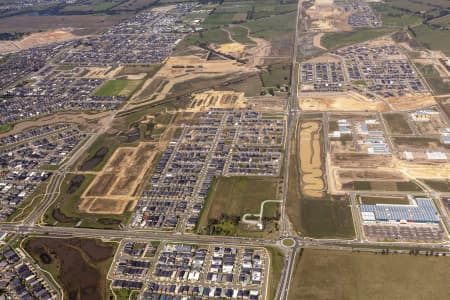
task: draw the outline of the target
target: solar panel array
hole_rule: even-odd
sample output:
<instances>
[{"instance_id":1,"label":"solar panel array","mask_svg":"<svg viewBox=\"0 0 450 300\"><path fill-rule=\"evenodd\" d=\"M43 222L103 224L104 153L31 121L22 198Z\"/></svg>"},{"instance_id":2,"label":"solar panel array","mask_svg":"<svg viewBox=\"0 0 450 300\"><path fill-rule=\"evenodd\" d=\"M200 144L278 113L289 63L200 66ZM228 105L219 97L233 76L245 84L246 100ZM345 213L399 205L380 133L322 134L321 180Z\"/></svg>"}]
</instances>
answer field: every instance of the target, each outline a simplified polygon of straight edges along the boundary
<instances>
[{"instance_id":1,"label":"solar panel array","mask_svg":"<svg viewBox=\"0 0 450 300\"><path fill-rule=\"evenodd\" d=\"M388 221L393 220L398 221L405 220L409 222L413 222L430 223L430 222L437 223L439 222L438 212L432 200L428 198L416 198L411 204L407 205L396 205L384 204L366 205L362 204L360 208L362 213L366 212L373 213L377 221Z\"/></svg>"}]
</instances>

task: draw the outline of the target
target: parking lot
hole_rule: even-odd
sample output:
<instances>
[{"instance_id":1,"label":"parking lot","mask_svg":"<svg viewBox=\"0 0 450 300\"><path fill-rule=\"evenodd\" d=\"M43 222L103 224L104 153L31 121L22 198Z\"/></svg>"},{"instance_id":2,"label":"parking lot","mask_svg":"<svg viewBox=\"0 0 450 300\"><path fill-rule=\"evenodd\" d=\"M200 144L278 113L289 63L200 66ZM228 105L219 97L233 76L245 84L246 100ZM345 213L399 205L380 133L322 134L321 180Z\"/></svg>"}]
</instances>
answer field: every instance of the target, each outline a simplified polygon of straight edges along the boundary
<instances>
[{"instance_id":1,"label":"parking lot","mask_svg":"<svg viewBox=\"0 0 450 300\"><path fill-rule=\"evenodd\" d=\"M443 240L445 236L445 232L440 224L426 225L416 225L408 224L404 225L398 224L370 224L372 225L364 224L364 232L365 236L371 240L383 241L384 240L400 240L415 241L438 242Z\"/></svg>"}]
</instances>

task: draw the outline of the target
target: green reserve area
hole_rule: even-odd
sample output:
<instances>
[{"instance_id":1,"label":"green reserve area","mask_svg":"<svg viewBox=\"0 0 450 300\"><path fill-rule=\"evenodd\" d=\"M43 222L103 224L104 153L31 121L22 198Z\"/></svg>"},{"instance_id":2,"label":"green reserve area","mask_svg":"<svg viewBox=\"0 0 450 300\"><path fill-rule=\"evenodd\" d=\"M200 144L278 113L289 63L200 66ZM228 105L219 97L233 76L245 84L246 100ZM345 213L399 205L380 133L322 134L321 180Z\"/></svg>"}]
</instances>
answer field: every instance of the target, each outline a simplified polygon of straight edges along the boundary
<instances>
[{"instance_id":1,"label":"green reserve area","mask_svg":"<svg viewBox=\"0 0 450 300\"><path fill-rule=\"evenodd\" d=\"M261 203L265 200L274 200L277 193L277 184L278 180L275 178L251 177L220 177L215 180L212 186L203 212L199 221L198 230L200 233L204 233L222 235L236 235L242 233L242 228L240 222L243 215L247 213L259 213Z\"/></svg>"},{"instance_id":2,"label":"green reserve area","mask_svg":"<svg viewBox=\"0 0 450 300\"><path fill-rule=\"evenodd\" d=\"M424 256L418 256L402 254L380 254L345 251L321 250L305 249L298 257L289 292L289 300L312 299L354 300L369 299L450 299L450 291L448 283L450 272L450 258L446 257Z\"/></svg>"},{"instance_id":3,"label":"green reserve area","mask_svg":"<svg viewBox=\"0 0 450 300\"><path fill-rule=\"evenodd\" d=\"M105 83L95 92L94 96L117 96L130 97L135 90L141 82L140 80L117 79L111 80Z\"/></svg>"}]
</instances>

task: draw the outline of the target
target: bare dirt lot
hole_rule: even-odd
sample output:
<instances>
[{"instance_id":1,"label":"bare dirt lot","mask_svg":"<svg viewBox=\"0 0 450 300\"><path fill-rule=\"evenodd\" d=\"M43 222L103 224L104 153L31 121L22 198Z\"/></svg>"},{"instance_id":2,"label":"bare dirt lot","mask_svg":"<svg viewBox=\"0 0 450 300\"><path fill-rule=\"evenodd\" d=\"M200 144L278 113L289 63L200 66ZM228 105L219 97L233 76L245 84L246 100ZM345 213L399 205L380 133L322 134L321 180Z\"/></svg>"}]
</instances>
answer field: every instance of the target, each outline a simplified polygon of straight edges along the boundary
<instances>
[{"instance_id":1,"label":"bare dirt lot","mask_svg":"<svg viewBox=\"0 0 450 300\"><path fill-rule=\"evenodd\" d=\"M121 72L122 67L112 68L114 67L87 67L86 69L85 67L86 73L83 77L88 78L111 79L117 76L117 74Z\"/></svg>"},{"instance_id":2,"label":"bare dirt lot","mask_svg":"<svg viewBox=\"0 0 450 300\"><path fill-rule=\"evenodd\" d=\"M66 41L74 39L79 38L79 36L74 35L69 27L68 29L53 30L45 32L34 33L30 35L26 36L19 40L15 41L0 41L0 54L18 51L25 49L42 46L54 43Z\"/></svg>"},{"instance_id":3,"label":"bare dirt lot","mask_svg":"<svg viewBox=\"0 0 450 300\"><path fill-rule=\"evenodd\" d=\"M231 91L215 91L212 90L199 93L193 95L193 99L190 105L188 106L187 111L196 112L211 108L244 108L247 106L245 96L244 98L244 93L235 92Z\"/></svg>"},{"instance_id":4,"label":"bare dirt lot","mask_svg":"<svg viewBox=\"0 0 450 300\"><path fill-rule=\"evenodd\" d=\"M208 60L204 57L193 55L187 55L185 56L173 56L169 58L163 67L159 70L157 74L145 82L141 88L129 102L127 105L132 106L137 103L141 104L144 101L154 102L159 101L167 97L176 85L191 80L201 80L201 78L211 78L229 75L236 75L256 72L257 69L237 62L232 60L225 59L215 60ZM157 78L167 78L163 85L158 83L158 90L153 92L149 91L148 87L152 86L155 80L161 80Z\"/></svg>"},{"instance_id":5,"label":"bare dirt lot","mask_svg":"<svg viewBox=\"0 0 450 300\"><path fill-rule=\"evenodd\" d=\"M344 12L341 7L333 4L332 1L328 1L332 3L317 3L305 11L309 18L310 30L314 31L323 32L348 31L352 29L350 25L347 24L346 20L349 15L349 12Z\"/></svg>"},{"instance_id":6,"label":"bare dirt lot","mask_svg":"<svg viewBox=\"0 0 450 300\"><path fill-rule=\"evenodd\" d=\"M213 45L213 48L219 52L221 53L234 55L239 56L244 52L246 46L243 44L235 42L231 43L229 43L223 44Z\"/></svg>"},{"instance_id":7,"label":"bare dirt lot","mask_svg":"<svg viewBox=\"0 0 450 300\"><path fill-rule=\"evenodd\" d=\"M432 114L434 115L430 115L430 120L428 121L422 121L416 122L414 123L419 133L425 136L434 135L439 135L440 133L440 129L448 126L443 120L440 115L441 114Z\"/></svg>"},{"instance_id":8,"label":"bare dirt lot","mask_svg":"<svg viewBox=\"0 0 450 300\"><path fill-rule=\"evenodd\" d=\"M392 98L387 98L387 100L394 110L403 111L419 109L431 106L436 104L435 100L431 94L427 94L423 95L407 96Z\"/></svg>"},{"instance_id":9,"label":"bare dirt lot","mask_svg":"<svg viewBox=\"0 0 450 300\"><path fill-rule=\"evenodd\" d=\"M347 92L349 93L307 93L299 93L299 105L302 110L322 111L338 111L342 110L349 111L387 111L386 105L380 101L373 101L355 93Z\"/></svg>"},{"instance_id":10,"label":"bare dirt lot","mask_svg":"<svg viewBox=\"0 0 450 300\"><path fill-rule=\"evenodd\" d=\"M324 184L323 177L321 153L321 139L320 135L321 131L321 122L306 122L301 125L299 137L300 155L300 167L302 174L301 178L302 182L302 189L305 196L316 198L321 198L323 195Z\"/></svg>"},{"instance_id":11,"label":"bare dirt lot","mask_svg":"<svg viewBox=\"0 0 450 300\"><path fill-rule=\"evenodd\" d=\"M136 192L140 184L144 181L144 177L147 171L150 167L156 153L155 145L151 143L140 143L138 147L124 147L118 148L105 166L102 171L98 172L96 177L86 191L82 197L78 208L81 212L101 214L121 214L127 209L132 210L137 200L136 196Z\"/></svg>"}]
</instances>

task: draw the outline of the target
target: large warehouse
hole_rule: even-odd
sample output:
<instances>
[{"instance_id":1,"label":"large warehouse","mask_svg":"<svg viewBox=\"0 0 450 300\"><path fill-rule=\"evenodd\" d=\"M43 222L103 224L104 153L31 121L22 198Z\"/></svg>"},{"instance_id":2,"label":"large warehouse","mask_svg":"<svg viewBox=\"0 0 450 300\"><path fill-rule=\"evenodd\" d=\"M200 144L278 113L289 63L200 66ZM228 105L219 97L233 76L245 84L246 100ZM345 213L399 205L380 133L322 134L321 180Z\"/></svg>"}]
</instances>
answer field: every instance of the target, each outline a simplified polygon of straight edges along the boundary
<instances>
[{"instance_id":1,"label":"large warehouse","mask_svg":"<svg viewBox=\"0 0 450 300\"><path fill-rule=\"evenodd\" d=\"M433 223L439 223L438 213L432 199L426 198L418 198L414 199L410 199L410 204L383 204L367 205L363 204L360 208L363 221L368 222L372 221L395 222Z\"/></svg>"}]
</instances>

